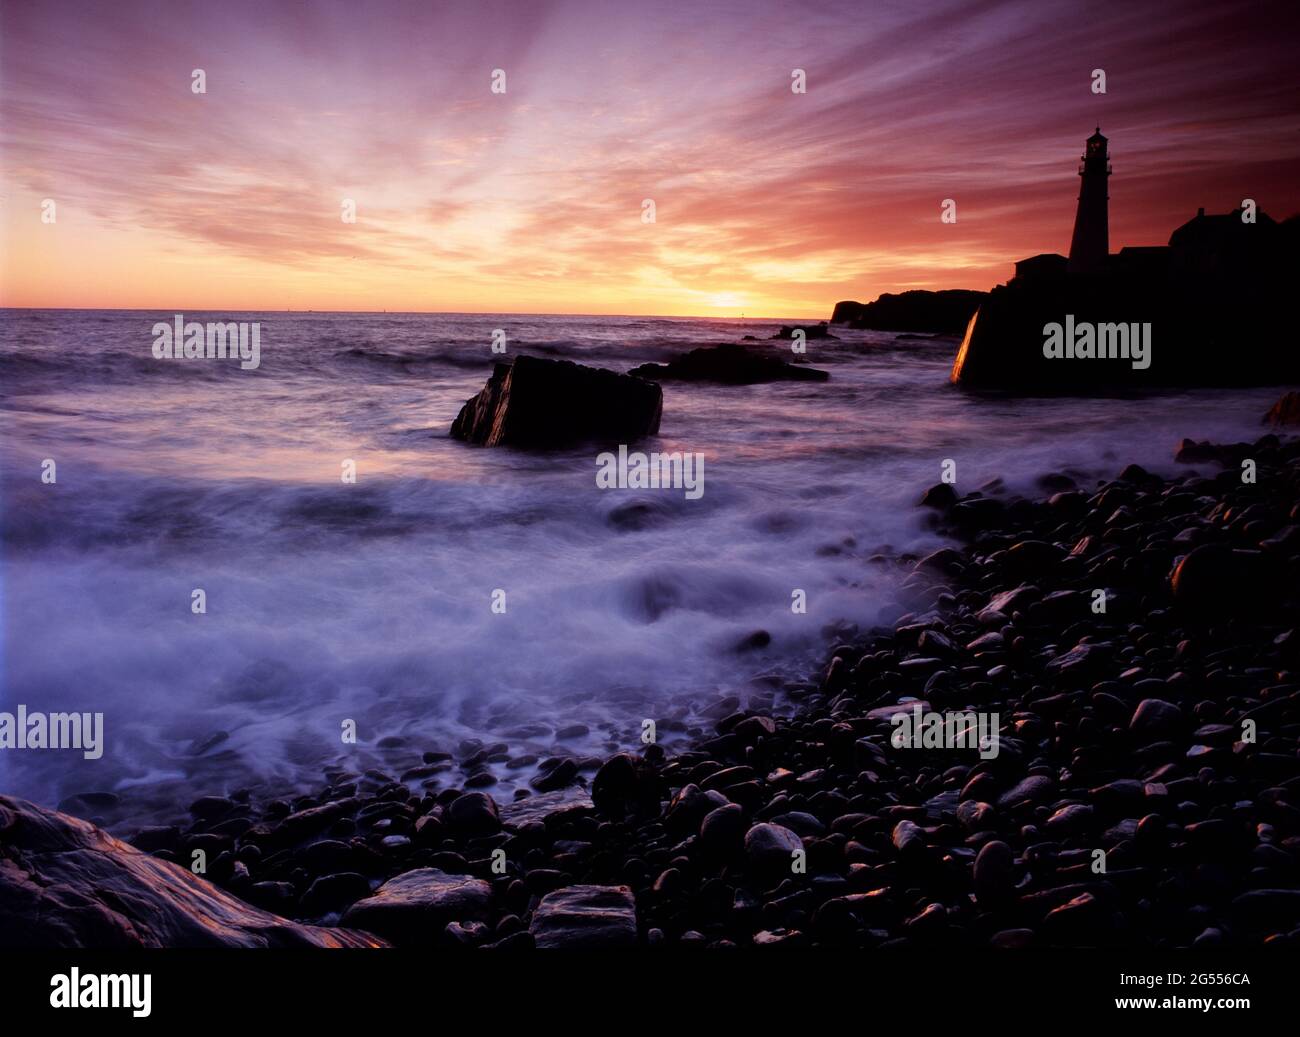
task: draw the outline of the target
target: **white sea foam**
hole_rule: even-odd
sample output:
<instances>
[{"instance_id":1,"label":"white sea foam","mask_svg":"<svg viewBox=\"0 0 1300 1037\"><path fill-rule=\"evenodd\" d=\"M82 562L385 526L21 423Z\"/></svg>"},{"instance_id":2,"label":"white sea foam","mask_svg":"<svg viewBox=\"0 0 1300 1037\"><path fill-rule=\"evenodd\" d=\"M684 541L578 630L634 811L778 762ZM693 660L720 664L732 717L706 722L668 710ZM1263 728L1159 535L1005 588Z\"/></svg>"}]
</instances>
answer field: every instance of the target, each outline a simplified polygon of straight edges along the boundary
<instances>
[{"instance_id":1,"label":"white sea foam","mask_svg":"<svg viewBox=\"0 0 1300 1037\"><path fill-rule=\"evenodd\" d=\"M835 330L840 340L809 345L808 361L831 372L831 381L740 387L666 385L662 435L641 449L708 454L709 492L701 498L593 486L591 448L545 454L471 448L446 438L452 418L492 370L491 330L504 327L512 349L625 369L703 344L773 334L775 324L645 319L230 314L228 320L259 320L277 344L251 379L232 366L139 361L139 333L167 314L4 311L0 354L4 565L2 703L105 713L106 747L97 762L56 754L0 754L0 789L50 803L80 790L116 790L140 811L177 809L198 795L264 782L277 793L316 788L330 763L399 771L433 748L454 752L467 738L539 755L637 748L643 718L657 718L661 741L711 729L705 711L731 693L782 708L779 676L802 677L820 659L835 624L870 627L890 602L890 571L866 562L876 551L919 552L937 545L913 504L952 457L963 493L999 476L1023 489L1044 471L1071 469L1084 486L1132 461L1168 471L1178 437L1244 439L1275 394L1265 391L1160 394L1146 399L1017 401L966 396L945 382L955 343L900 341L884 334ZM738 654L735 646L760 628L772 635L770 647ZM499 797L531 772L500 768ZM58 484L40 483L40 459L58 460ZM357 485L339 482L341 459L357 459ZM341 720L357 721L358 745L340 744ZM557 744L554 731L576 723L590 731ZM791 613L792 589L807 591L807 615ZM207 614L190 612L192 589L206 591ZM505 614L490 609L492 590L507 590Z\"/></svg>"}]
</instances>

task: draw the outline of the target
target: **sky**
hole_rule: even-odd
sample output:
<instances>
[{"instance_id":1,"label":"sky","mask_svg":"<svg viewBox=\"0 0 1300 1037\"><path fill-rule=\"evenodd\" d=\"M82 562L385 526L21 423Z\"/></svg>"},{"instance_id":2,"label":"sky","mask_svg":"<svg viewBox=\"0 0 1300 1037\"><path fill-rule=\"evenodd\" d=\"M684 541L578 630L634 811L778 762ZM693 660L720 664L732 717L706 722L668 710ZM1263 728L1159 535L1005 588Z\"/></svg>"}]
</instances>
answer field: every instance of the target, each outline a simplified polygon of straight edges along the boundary
<instances>
[{"instance_id":1,"label":"sky","mask_svg":"<svg viewBox=\"0 0 1300 1037\"><path fill-rule=\"evenodd\" d=\"M1010 277L1015 259L1069 247L1083 141L1099 123L1111 146L1111 245L1160 244L1200 207L1227 212L1248 197L1279 220L1300 210L1300 79L1294 71L1300 5L1265 2L926 2L472 0L408 2L0 2L0 305L26 307L361 310L828 317L834 302L917 288L987 288ZM956 202L956 223L941 221L944 199ZM806 93L792 91L794 69L805 71ZM1093 69L1105 70L1106 93L1095 93ZM203 70L206 92L194 93L194 69ZM355 203L355 223L343 220L345 199ZM492 92L495 69L504 72L504 92Z\"/></svg>"}]
</instances>

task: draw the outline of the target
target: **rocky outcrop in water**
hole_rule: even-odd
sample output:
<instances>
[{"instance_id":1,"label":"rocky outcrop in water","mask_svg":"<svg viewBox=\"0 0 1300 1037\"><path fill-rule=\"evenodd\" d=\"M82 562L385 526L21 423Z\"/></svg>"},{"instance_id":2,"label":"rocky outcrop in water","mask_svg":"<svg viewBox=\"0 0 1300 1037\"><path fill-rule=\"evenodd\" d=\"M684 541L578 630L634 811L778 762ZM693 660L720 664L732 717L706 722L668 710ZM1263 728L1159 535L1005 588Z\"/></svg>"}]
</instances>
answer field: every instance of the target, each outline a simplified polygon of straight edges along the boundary
<instances>
[{"instance_id":1,"label":"rocky outcrop in water","mask_svg":"<svg viewBox=\"0 0 1300 1037\"><path fill-rule=\"evenodd\" d=\"M674 380L708 382L733 385L745 385L778 381L827 381L830 375L824 371L791 363L777 357L760 353L738 345L729 344L692 350L666 364L646 364L634 369L631 375L654 381Z\"/></svg>"},{"instance_id":2,"label":"rocky outcrop in water","mask_svg":"<svg viewBox=\"0 0 1300 1037\"><path fill-rule=\"evenodd\" d=\"M1300 392L1290 391L1283 395L1273 406L1265 416L1265 422L1275 427L1295 427L1300 426Z\"/></svg>"},{"instance_id":3,"label":"rocky outcrop in water","mask_svg":"<svg viewBox=\"0 0 1300 1037\"><path fill-rule=\"evenodd\" d=\"M847 324L851 328L906 332L924 332L954 335L961 334L975 311L987 296L985 292L955 289L938 291L916 290L895 294L887 292L871 303L844 301L835 304L831 324Z\"/></svg>"},{"instance_id":4,"label":"rocky outcrop in water","mask_svg":"<svg viewBox=\"0 0 1300 1037\"><path fill-rule=\"evenodd\" d=\"M18 799L0 796L0 948L258 947L382 947L382 941L364 932L299 924L254 908L176 864L146 854L84 821Z\"/></svg>"},{"instance_id":5,"label":"rocky outcrop in water","mask_svg":"<svg viewBox=\"0 0 1300 1037\"><path fill-rule=\"evenodd\" d=\"M801 333L805 339L832 339L836 337L831 333L827 322L823 321L813 325L798 325L782 326L772 338L790 340L796 338L797 333Z\"/></svg>"},{"instance_id":6,"label":"rocky outcrop in water","mask_svg":"<svg viewBox=\"0 0 1300 1037\"><path fill-rule=\"evenodd\" d=\"M452 438L479 445L536 448L557 447L587 441L628 443L658 433L662 410L662 389L653 382L571 362L519 356L510 364L498 363L484 388L464 405L449 431Z\"/></svg>"}]
</instances>

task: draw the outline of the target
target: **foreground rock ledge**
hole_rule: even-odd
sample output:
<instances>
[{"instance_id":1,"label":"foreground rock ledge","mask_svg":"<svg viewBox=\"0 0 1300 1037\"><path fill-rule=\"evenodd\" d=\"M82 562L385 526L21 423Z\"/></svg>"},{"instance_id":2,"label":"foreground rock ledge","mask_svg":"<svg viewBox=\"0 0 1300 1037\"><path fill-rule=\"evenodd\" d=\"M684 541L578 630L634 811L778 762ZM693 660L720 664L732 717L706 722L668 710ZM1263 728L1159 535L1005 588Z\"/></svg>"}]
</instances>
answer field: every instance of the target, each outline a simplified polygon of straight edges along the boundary
<instances>
[{"instance_id":1,"label":"foreground rock ledge","mask_svg":"<svg viewBox=\"0 0 1300 1037\"><path fill-rule=\"evenodd\" d=\"M485 387L462 407L449 432L452 438L479 445L536 448L561 446L591 440L626 443L658 433L662 410L662 390L657 384L627 375L565 361L519 356L510 364L497 364Z\"/></svg>"},{"instance_id":2,"label":"foreground rock ledge","mask_svg":"<svg viewBox=\"0 0 1300 1037\"><path fill-rule=\"evenodd\" d=\"M367 933L299 924L249 906L179 866L145 854L84 821L14 798L0 796L0 948L252 947L378 947L384 943Z\"/></svg>"}]
</instances>

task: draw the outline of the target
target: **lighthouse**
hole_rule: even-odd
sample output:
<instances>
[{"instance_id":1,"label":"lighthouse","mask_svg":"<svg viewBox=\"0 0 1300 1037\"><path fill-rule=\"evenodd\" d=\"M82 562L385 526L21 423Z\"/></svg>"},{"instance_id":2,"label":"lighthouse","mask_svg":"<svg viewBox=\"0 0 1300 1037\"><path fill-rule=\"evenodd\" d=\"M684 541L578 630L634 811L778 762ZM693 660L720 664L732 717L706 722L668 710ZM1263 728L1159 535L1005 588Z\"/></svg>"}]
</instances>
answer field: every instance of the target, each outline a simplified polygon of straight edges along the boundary
<instances>
[{"instance_id":1,"label":"lighthouse","mask_svg":"<svg viewBox=\"0 0 1300 1037\"><path fill-rule=\"evenodd\" d=\"M1081 185L1067 268L1070 273L1089 274L1105 270L1109 249L1108 228L1108 194L1107 181L1111 172L1107 147L1107 138L1102 135L1098 126L1095 133L1087 139L1079 168Z\"/></svg>"}]
</instances>

